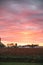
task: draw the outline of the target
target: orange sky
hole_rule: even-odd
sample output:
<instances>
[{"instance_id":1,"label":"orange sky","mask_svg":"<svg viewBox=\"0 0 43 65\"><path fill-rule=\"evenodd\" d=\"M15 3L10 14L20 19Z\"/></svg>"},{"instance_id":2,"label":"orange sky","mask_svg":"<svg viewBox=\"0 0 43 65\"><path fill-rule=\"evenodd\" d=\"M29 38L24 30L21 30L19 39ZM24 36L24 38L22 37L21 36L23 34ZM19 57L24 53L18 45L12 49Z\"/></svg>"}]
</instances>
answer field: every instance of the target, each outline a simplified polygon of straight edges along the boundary
<instances>
[{"instance_id":1,"label":"orange sky","mask_svg":"<svg viewBox=\"0 0 43 65\"><path fill-rule=\"evenodd\" d=\"M37 44L38 44L42 46L43 44L43 9L40 9L39 6L42 7L38 2L38 6L33 0L34 3L32 5L32 1L30 4L28 2L28 6L25 2L23 3L22 1L21 5L19 1L15 3L15 0L14 1L13 3L13 1L9 1L9 2L6 0L7 1L2 0L1 2L0 9L0 15L1 13L0 18L0 37L2 38L2 42L6 45L8 43L14 42L13 43L17 42L19 44L17 45L30 44L34 44L32 43ZM27 1L29 0L25 0ZM28 1L30 2L30 1L32 0ZM41 1L40 3L42 3ZM37 1L38 1L39 0L37 0Z\"/></svg>"}]
</instances>

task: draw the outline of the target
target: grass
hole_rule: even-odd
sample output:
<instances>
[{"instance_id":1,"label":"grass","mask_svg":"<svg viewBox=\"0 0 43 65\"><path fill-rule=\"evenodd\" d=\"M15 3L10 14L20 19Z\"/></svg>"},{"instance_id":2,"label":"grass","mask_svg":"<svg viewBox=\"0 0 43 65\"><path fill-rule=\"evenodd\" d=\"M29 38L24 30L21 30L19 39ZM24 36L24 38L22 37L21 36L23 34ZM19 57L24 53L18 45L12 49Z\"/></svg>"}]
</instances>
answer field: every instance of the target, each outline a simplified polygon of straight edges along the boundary
<instances>
[{"instance_id":1,"label":"grass","mask_svg":"<svg viewBox=\"0 0 43 65\"><path fill-rule=\"evenodd\" d=\"M20 63L16 62L18 63L14 62L0 62L0 65L43 65L43 63Z\"/></svg>"}]
</instances>

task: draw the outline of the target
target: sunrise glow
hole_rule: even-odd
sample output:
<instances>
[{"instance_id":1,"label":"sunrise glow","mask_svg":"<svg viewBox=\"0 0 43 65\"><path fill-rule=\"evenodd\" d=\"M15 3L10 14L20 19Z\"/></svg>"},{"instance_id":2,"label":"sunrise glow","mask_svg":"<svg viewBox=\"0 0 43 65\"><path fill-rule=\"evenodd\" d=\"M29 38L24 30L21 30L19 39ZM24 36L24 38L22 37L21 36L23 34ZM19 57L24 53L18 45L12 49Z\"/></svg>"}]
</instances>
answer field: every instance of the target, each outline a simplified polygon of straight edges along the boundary
<instances>
[{"instance_id":1,"label":"sunrise glow","mask_svg":"<svg viewBox=\"0 0 43 65\"><path fill-rule=\"evenodd\" d=\"M1 0L0 3L0 37L2 38L2 42L6 45L8 43L14 42L13 43L17 42L19 44L17 45L30 44L34 44L32 43L37 44L38 44L42 46L43 46L43 1L41 0L40 1L39 3L39 0Z\"/></svg>"}]
</instances>

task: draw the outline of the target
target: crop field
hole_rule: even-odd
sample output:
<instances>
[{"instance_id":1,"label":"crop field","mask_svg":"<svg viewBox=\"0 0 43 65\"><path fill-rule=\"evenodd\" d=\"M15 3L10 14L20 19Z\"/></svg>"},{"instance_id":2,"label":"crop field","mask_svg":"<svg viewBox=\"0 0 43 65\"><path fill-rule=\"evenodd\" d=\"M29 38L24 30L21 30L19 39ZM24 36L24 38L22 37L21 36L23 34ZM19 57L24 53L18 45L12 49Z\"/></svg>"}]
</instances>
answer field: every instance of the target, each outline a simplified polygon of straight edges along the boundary
<instances>
[{"instance_id":1,"label":"crop field","mask_svg":"<svg viewBox=\"0 0 43 65\"><path fill-rule=\"evenodd\" d=\"M37 63L38 62L38 63L42 63L43 62L43 48L0 48L0 62L26 62L29 63L29 62L31 63L32 61L33 63ZM11 65L12 64L13 65L12 63L11 64L7 64L7 65ZM25 64L23 64L21 63L22 65L25 65ZM2 64L2 65L4 65ZM5 65L5 64L4 64ZM14 65L15 65L15 64ZM17 64L16 64L17 65ZM27 65L27 64L26 65ZM28 64L29 65L29 64Z\"/></svg>"},{"instance_id":2,"label":"crop field","mask_svg":"<svg viewBox=\"0 0 43 65\"><path fill-rule=\"evenodd\" d=\"M22 63L10 62L0 62L0 65L43 65L43 63Z\"/></svg>"},{"instance_id":3,"label":"crop field","mask_svg":"<svg viewBox=\"0 0 43 65\"><path fill-rule=\"evenodd\" d=\"M20 55L18 56L22 55L24 56L31 55L43 55L43 48L0 48L0 52L1 50L0 55ZM13 50L13 51L12 52L12 50Z\"/></svg>"}]
</instances>

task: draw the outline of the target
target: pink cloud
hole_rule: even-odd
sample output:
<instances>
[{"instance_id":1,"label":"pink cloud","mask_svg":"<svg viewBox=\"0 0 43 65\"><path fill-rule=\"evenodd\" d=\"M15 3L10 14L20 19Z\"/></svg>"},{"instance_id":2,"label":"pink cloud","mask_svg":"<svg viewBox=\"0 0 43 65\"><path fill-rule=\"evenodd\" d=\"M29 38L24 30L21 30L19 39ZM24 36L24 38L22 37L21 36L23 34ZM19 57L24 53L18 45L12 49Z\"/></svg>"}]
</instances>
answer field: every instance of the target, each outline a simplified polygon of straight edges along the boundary
<instances>
[{"instance_id":1,"label":"pink cloud","mask_svg":"<svg viewBox=\"0 0 43 65\"><path fill-rule=\"evenodd\" d=\"M38 19L36 15L36 14L40 14L40 12L36 11L35 12L29 11L26 10L25 12L25 10L20 13L21 14L17 14L7 11L6 9L2 9L1 12L1 14L0 19L1 17L0 22L0 38L1 36L3 40L10 41L20 42L24 42L26 39L29 43L29 40L32 44L31 40L32 41L36 40L38 42L43 43L42 39L43 41L43 31L42 33L43 29L43 28L42 24L43 26L43 22L40 21L40 23L39 23L39 19L43 20L41 19L42 16L43 17L42 15L41 17L38 16L39 17ZM36 16L35 18L31 16L34 16L32 15ZM42 25L40 25L41 23Z\"/></svg>"}]
</instances>

